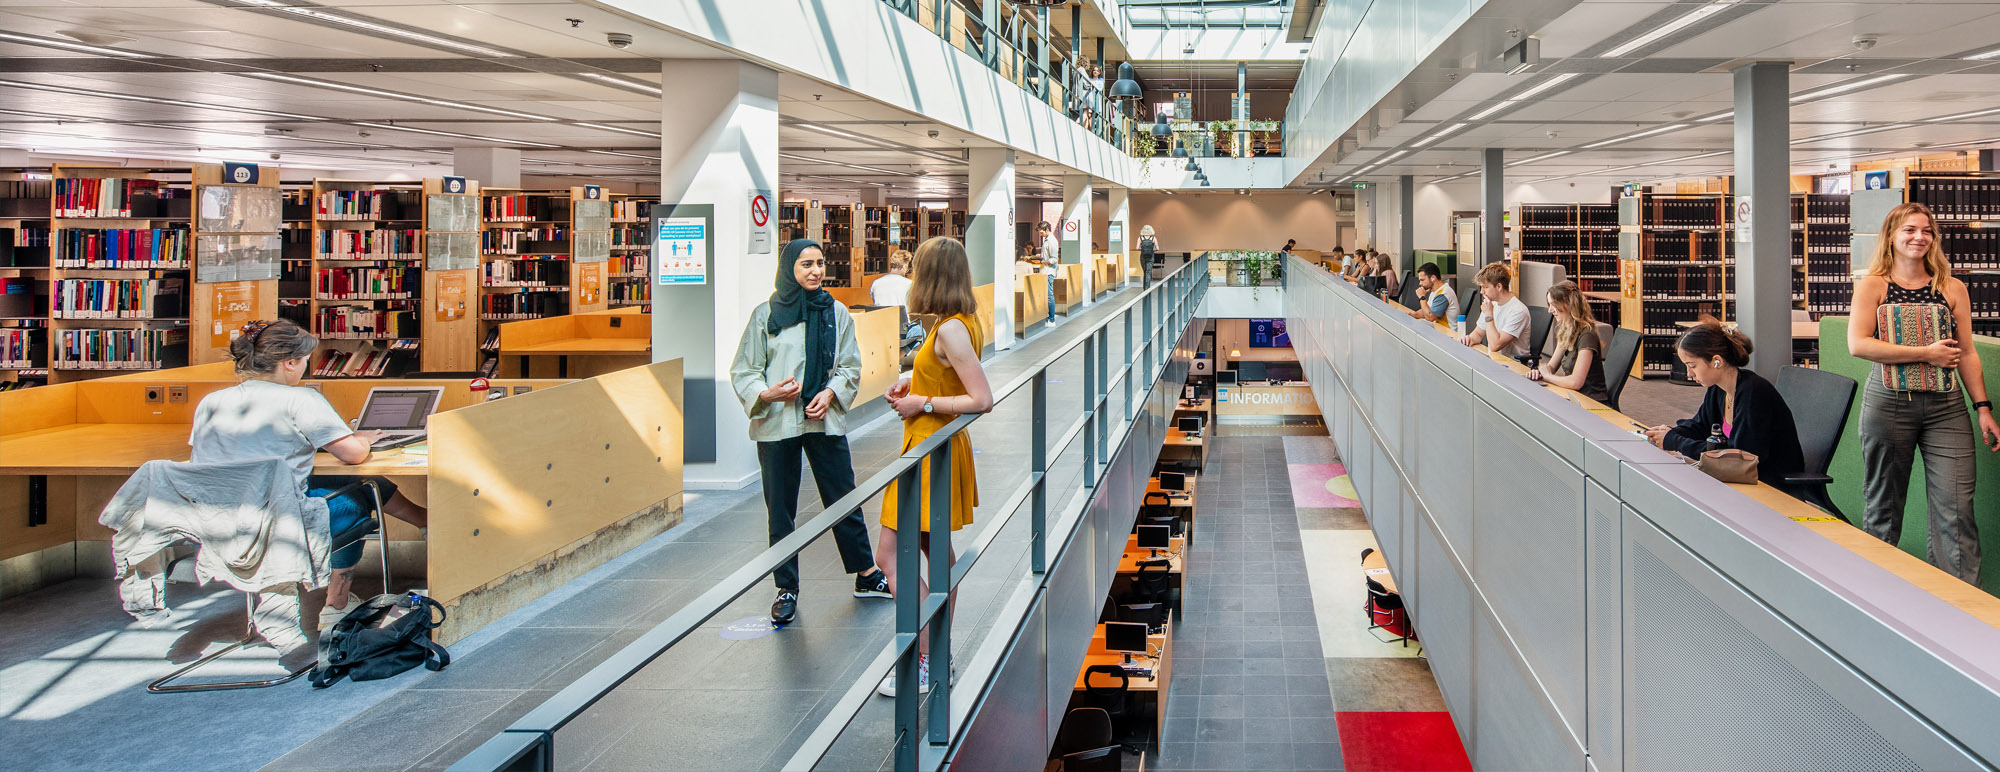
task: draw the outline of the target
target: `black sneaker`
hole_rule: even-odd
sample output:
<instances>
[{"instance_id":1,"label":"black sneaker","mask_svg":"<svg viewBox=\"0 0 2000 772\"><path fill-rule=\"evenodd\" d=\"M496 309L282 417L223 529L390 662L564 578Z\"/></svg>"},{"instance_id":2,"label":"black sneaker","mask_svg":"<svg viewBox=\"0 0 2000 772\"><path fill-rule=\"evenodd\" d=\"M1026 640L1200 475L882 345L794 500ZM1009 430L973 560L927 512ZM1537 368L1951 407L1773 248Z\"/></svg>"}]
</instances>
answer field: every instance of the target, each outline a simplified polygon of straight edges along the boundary
<instances>
[{"instance_id":1,"label":"black sneaker","mask_svg":"<svg viewBox=\"0 0 2000 772\"><path fill-rule=\"evenodd\" d=\"M771 608L770 616L773 623L777 625L789 624L795 619L797 611L797 592L790 590L785 590L779 592Z\"/></svg>"},{"instance_id":2,"label":"black sneaker","mask_svg":"<svg viewBox=\"0 0 2000 772\"><path fill-rule=\"evenodd\" d=\"M856 576L855 585L853 595L857 598L893 598L886 579L886 574L882 571L878 570L872 574Z\"/></svg>"}]
</instances>

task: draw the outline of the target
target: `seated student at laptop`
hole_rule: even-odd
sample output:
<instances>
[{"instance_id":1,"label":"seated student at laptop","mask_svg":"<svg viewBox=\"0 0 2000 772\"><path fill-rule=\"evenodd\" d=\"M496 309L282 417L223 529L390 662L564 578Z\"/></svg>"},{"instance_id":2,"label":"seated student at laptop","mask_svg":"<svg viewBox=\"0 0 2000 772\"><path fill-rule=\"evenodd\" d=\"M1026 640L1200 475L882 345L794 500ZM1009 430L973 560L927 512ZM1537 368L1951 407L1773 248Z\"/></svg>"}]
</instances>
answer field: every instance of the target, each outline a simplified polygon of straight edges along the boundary
<instances>
[{"instance_id":1,"label":"seated student at laptop","mask_svg":"<svg viewBox=\"0 0 2000 772\"><path fill-rule=\"evenodd\" d=\"M293 468L301 488L314 497L355 482L358 478L315 478L311 475L314 453L322 448L346 464L359 464L369 460L373 432L354 432L319 392L299 386L319 341L292 321L252 322L229 346L241 384L209 394L196 408L190 442L193 462L211 464L283 457ZM324 621L340 614L359 598L350 594L351 570L363 557L361 541L333 553ZM330 531L336 536L363 525L374 507L366 490L359 490L328 501ZM385 497L383 509L389 514L423 528L428 512L398 492L393 482L372 477Z\"/></svg>"},{"instance_id":2,"label":"seated student at laptop","mask_svg":"<svg viewBox=\"0 0 2000 772\"><path fill-rule=\"evenodd\" d=\"M1492 262L1481 268L1475 277L1483 300L1479 326L1459 339L1466 346L1485 344L1491 351L1518 358L1528 356L1531 316L1527 307L1511 290L1512 272L1503 262Z\"/></svg>"}]
</instances>

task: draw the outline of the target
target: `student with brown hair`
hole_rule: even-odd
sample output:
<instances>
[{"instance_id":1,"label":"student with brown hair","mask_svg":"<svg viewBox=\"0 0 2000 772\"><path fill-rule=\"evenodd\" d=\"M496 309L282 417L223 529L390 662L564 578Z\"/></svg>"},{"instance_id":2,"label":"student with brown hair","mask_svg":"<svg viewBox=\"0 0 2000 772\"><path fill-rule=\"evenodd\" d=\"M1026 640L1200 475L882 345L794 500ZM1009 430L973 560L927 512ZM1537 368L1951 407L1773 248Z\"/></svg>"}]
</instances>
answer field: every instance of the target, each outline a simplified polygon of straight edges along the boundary
<instances>
[{"instance_id":1,"label":"student with brown hair","mask_svg":"<svg viewBox=\"0 0 2000 772\"><path fill-rule=\"evenodd\" d=\"M984 414L993 408L993 396L979 360L985 333L977 320L977 303L964 246L955 240L937 236L919 246L915 259L916 279L910 297L911 312L934 316L937 320L915 357L911 372L884 395L904 422L902 450L907 451L963 414ZM950 497L949 528L956 531L971 523L979 497L969 432L960 432L949 441ZM884 495L876 559L887 574L891 593L901 586L895 572L899 521L898 486L892 483ZM919 511L907 514L920 518L921 546L928 555L930 547L931 482L927 464L922 473ZM927 637L920 637L919 682L923 691L929 690ZM895 696L893 673L877 690L886 696ZM919 593L929 592L922 575L916 577Z\"/></svg>"},{"instance_id":2,"label":"student with brown hair","mask_svg":"<svg viewBox=\"0 0 2000 772\"><path fill-rule=\"evenodd\" d=\"M1759 479L1778 486L1784 477L1801 472L1804 461L1792 412L1772 383L1746 368L1752 348L1751 340L1740 331L1730 330L1711 317L1703 316L1700 323L1683 333L1676 342L1676 351L1690 379L1707 388L1702 403L1695 416L1670 426L1655 426L1644 431L1648 439L1658 446L1698 460L1712 434L1719 427L1725 445L1757 456Z\"/></svg>"},{"instance_id":3,"label":"student with brown hair","mask_svg":"<svg viewBox=\"0 0 2000 772\"><path fill-rule=\"evenodd\" d=\"M196 408L190 440L192 462L219 463L282 458L294 469L300 487L311 497L325 496L358 479L313 477L314 452L323 449L345 464L362 464L370 458L375 432L355 432L318 390L300 387L319 340L288 319L248 324L228 346L240 384L206 395ZM357 490L327 500L330 532L336 544L372 530L373 500L365 491ZM364 543L354 539L348 546L334 552L322 624L337 620L356 597L351 594L351 571L363 555ZM372 477L384 499L382 509L390 515L424 528L428 511L407 498L386 478Z\"/></svg>"},{"instance_id":4,"label":"student with brown hair","mask_svg":"<svg viewBox=\"0 0 2000 772\"><path fill-rule=\"evenodd\" d=\"M1583 293L1575 282L1566 280L1548 288L1547 306L1553 318L1554 353L1542 361L1539 369L1531 370L1526 374L1529 379L1543 381L1579 392L1594 400L1609 401L1609 394L1601 364L1604 360L1604 345L1596 329L1596 323Z\"/></svg>"},{"instance_id":5,"label":"student with brown hair","mask_svg":"<svg viewBox=\"0 0 2000 772\"><path fill-rule=\"evenodd\" d=\"M1980 543L1974 512L1977 443L2000 452L2000 433L1986 389L1978 350L1959 341L1972 332L1969 293L1941 250L1932 212L1921 203L1905 203L1890 210L1884 221L1868 273L1855 281L1847 344L1854 356L1876 363L1862 391L1859 432L1864 463L1865 531L1893 545L1899 541L1914 451L1922 453L1929 515L1927 561L1971 584L1980 584ZM1934 342L1921 346L1899 344L1878 327L1878 312L1893 311L1899 320L1921 323L1926 319L1942 321ZM1913 372L1931 377L1896 378L1903 390L1886 384L1891 377ZM1964 404L1970 395L1976 428ZM1921 363L1932 368L1908 368Z\"/></svg>"},{"instance_id":6,"label":"student with brown hair","mask_svg":"<svg viewBox=\"0 0 2000 772\"><path fill-rule=\"evenodd\" d=\"M888 274L876 278L870 285L870 298L873 305L880 306L905 306L912 281L909 275L911 267L912 255L909 251L898 248L891 253L887 262Z\"/></svg>"},{"instance_id":7,"label":"student with brown hair","mask_svg":"<svg viewBox=\"0 0 2000 772\"><path fill-rule=\"evenodd\" d=\"M1512 273L1505 263L1495 261L1481 268L1475 277L1483 300L1479 326L1459 339L1464 345L1472 346L1484 343L1492 351L1516 358L1528 356L1532 318L1527 307L1511 290Z\"/></svg>"}]
</instances>

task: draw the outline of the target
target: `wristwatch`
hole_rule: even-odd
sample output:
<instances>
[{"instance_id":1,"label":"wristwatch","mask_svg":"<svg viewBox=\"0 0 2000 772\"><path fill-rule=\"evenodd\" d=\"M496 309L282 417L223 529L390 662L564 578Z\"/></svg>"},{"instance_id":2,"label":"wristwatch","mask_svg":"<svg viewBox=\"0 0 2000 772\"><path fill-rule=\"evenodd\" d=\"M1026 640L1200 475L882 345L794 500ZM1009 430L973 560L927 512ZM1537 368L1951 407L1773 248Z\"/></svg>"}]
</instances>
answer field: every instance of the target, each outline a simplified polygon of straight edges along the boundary
<instances>
[{"instance_id":1,"label":"wristwatch","mask_svg":"<svg viewBox=\"0 0 2000 772\"><path fill-rule=\"evenodd\" d=\"M923 412L927 414L933 413L934 409L931 397L927 397L923 407Z\"/></svg>"},{"instance_id":2,"label":"wristwatch","mask_svg":"<svg viewBox=\"0 0 2000 772\"><path fill-rule=\"evenodd\" d=\"M1993 403L1989 400L1982 400L1973 403L1972 407L1976 411L1981 408L1993 409Z\"/></svg>"}]
</instances>

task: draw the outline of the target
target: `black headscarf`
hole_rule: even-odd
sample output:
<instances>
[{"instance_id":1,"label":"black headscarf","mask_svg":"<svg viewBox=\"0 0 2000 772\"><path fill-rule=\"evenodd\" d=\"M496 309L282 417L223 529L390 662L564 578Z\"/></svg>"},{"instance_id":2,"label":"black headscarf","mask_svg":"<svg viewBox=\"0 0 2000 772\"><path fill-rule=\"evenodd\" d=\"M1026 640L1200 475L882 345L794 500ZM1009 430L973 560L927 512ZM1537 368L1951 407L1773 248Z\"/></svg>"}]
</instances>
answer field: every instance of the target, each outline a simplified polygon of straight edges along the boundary
<instances>
[{"instance_id":1,"label":"black headscarf","mask_svg":"<svg viewBox=\"0 0 2000 772\"><path fill-rule=\"evenodd\" d=\"M785 246L775 279L775 289L769 300L768 333L774 335L791 326L804 323L806 357L801 388L801 399L810 400L824 390L835 362L837 341L834 299L824 288L808 292L798 282L795 275L795 265L805 250L822 248L817 242L807 239L795 239Z\"/></svg>"}]
</instances>

